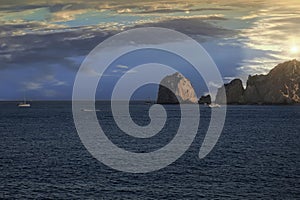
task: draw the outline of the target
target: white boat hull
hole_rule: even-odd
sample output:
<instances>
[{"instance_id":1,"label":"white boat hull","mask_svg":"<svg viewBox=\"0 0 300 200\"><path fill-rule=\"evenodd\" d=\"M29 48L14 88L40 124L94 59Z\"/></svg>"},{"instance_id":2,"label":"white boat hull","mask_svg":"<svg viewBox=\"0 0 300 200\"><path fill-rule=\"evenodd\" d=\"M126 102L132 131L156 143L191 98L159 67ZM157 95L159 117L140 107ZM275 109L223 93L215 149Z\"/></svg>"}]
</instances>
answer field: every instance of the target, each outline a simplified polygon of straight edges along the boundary
<instances>
[{"instance_id":1,"label":"white boat hull","mask_svg":"<svg viewBox=\"0 0 300 200\"><path fill-rule=\"evenodd\" d=\"M23 108L27 108L31 107L31 105L27 103L21 103L23 104L19 104L18 107Z\"/></svg>"}]
</instances>

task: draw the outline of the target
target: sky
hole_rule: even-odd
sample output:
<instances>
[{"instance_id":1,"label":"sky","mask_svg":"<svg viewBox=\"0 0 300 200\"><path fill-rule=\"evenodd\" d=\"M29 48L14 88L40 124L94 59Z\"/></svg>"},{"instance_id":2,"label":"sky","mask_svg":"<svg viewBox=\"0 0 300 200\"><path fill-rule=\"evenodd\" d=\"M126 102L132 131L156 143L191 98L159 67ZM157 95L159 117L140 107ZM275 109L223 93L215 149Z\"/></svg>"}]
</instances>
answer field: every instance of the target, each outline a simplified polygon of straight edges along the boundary
<instances>
[{"instance_id":1,"label":"sky","mask_svg":"<svg viewBox=\"0 0 300 200\"><path fill-rule=\"evenodd\" d=\"M254 0L250 1L238 0L193 0L145 1L141 0L87 1L65 1L57 0L49 1L31 0L25 1L1 0L0 7L0 100L20 100L25 95L30 100L70 100L75 76L82 62L89 52L104 40L120 32L140 27L162 27L172 29L186 34L201 44L213 59L222 75L223 81L227 82L237 77L241 78L245 85L248 75L264 74L281 62L293 59L300 59L300 0ZM130 64L130 60L116 64L115 68L108 73L106 85L111 86L115 80L122 76ZM148 96L155 98L157 87L151 87L141 91L137 98ZM109 99L109 93L103 93L99 91L96 96L97 99ZM205 89L197 87L197 83L193 83L198 96L205 94Z\"/></svg>"}]
</instances>

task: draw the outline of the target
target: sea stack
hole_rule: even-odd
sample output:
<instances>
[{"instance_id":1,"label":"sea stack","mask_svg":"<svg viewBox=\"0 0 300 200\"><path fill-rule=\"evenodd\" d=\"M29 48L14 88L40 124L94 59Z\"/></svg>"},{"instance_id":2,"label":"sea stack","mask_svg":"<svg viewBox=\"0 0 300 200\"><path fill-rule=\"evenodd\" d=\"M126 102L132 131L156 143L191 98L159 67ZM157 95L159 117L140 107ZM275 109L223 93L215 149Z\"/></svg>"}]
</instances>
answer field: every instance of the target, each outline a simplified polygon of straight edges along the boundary
<instances>
[{"instance_id":1,"label":"sea stack","mask_svg":"<svg viewBox=\"0 0 300 200\"><path fill-rule=\"evenodd\" d=\"M217 93L215 102L218 104L224 104L226 103L224 98L221 97L224 97L224 92L226 93L227 103L228 104L240 104L244 103L244 99L243 94L244 96L244 90L242 82L240 79L234 79L229 83L224 85L223 88L219 88Z\"/></svg>"},{"instance_id":2,"label":"sea stack","mask_svg":"<svg viewBox=\"0 0 300 200\"><path fill-rule=\"evenodd\" d=\"M209 105L213 102L211 100L211 96L209 95L205 95L207 96L201 96L198 102L200 104L205 104Z\"/></svg>"},{"instance_id":3,"label":"sea stack","mask_svg":"<svg viewBox=\"0 0 300 200\"><path fill-rule=\"evenodd\" d=\"M166 76L160 83L157 100L158 105L159 104L172 104L187 103L191 103L193 104L198 102L198 100L196 94L192 85L190 81L181 74L177 72L169 76Z\"/></svg>"}]
</instances>

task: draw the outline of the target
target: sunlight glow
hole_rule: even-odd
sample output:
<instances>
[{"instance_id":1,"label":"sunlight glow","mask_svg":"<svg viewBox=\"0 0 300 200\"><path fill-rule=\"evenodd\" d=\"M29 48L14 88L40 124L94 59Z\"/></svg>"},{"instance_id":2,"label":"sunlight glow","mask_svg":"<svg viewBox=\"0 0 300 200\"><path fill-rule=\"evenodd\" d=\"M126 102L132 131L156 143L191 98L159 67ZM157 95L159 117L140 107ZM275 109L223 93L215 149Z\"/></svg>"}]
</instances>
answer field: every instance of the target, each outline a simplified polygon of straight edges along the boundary
<instances>
[{"instance_id":1,"label":"sunlight glow","mask_svg":"<svg viewBox=\"0 0 300 200\"><path fill-rule=\"evenodd\" d=\"M290 52L293 54L297 54L299 52L299 48L297 46L293 46L290 48Z\"/></svg>"}]
</instances>

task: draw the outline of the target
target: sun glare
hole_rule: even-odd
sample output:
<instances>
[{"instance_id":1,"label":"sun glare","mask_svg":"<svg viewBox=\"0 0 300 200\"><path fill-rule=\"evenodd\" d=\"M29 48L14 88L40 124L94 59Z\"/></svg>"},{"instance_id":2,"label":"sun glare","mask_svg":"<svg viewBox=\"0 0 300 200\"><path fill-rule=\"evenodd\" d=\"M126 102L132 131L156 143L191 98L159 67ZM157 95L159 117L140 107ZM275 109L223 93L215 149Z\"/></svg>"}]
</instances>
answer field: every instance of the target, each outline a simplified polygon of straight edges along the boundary
<instances>
[{"instance_id":1,"label":"sun glare","mask_svg":"<svg viewBox=\"0 0 300 200\"><path fill-rule=\"evenodd\" d=\"M297 46L293 46L290 48L290 52L293 54L295 54L299 52L299 48Z\"/></svg>"}]
</instances>

